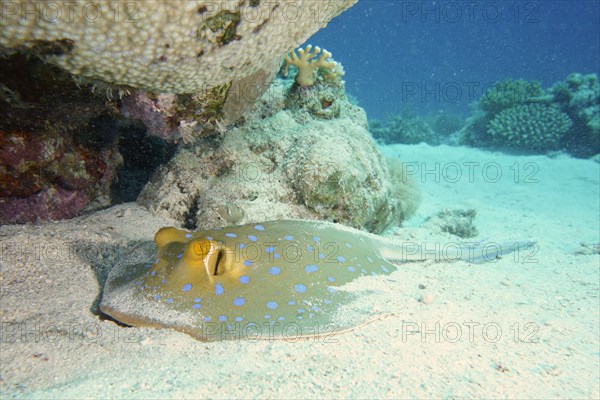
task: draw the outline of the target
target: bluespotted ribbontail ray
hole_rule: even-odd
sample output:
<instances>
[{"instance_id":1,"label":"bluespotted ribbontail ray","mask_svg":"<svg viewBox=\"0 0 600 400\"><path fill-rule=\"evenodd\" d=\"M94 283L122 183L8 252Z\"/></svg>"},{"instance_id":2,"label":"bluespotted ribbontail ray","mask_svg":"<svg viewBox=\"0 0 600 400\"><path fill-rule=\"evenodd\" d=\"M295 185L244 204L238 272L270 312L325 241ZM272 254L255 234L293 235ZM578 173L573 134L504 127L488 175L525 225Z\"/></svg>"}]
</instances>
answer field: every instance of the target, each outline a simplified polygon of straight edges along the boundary
<instances>
[{"instance_id":1,"label":"bluespotted ribbontail ray","mask_svg":"<svg viewBox=\"0 0 600 400\"><path fill-rule=\"evenodd\" d=\"M134 264L119 263L110 273L106 282L100 307L102 312L127 325L170 328L185 332L203 341L251 338L256 339L289 339L333 334L354 328L378 317L371 312L363 312L346 319L340 312L344 306L356 302L358 294L344 290L343 285L363 276L389 274L399 268L389 261L419 261L443 256L439 251L422 251L412 243L399 243L387 238L328 222L296 220L285 220L192 232L171 228L162 228L155 236L155 247L145 251L143 259L148 261ZM481 251L481 247L457 247L456 257L471 262L482 262L530 246L532 242L507 242Z\"/></svg>"}]
</instances>

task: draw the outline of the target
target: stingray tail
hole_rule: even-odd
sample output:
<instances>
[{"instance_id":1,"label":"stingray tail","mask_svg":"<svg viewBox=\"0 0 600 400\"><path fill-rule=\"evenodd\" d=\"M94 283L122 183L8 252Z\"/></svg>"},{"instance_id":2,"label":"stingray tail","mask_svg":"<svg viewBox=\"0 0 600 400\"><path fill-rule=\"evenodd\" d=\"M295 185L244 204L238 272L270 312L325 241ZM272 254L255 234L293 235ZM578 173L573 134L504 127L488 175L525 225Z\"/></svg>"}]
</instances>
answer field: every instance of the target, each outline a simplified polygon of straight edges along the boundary
<instances>
[{"instance_id":1,"label":"stingray tail","mask_svg":"<svg viewBox=\"0 0 600 400\"><path fill-rule=\"evenodd\" d=\"M528 262L536 262L535 254L537 253L538 249L537 243L532 241L508 241L500 243L489 241L487 242L480 242L472 244L461 244L461 255L460 259L464 261L477 264L491 262L495 262L500 259L505 258L512 254L512 258L514 262L523 263Z\"/></svg>"},{"instance_id":2,"label":"stingray tail","mask_svg":"<svg viewBox=\"0 0 600 400\"><path fill-rule=\"evenodd\" d=\"M389 260L404 262L431 260L447 263L461 261L478 264L482 263L495 262L512 254L513 261L521 263L532 263L537 261L535 255L539 249L534 241L508 241L499 243L491 241L467 242L427 243L405 242L394 242L387 240L380 246L382 256Z\"/></svg>"}]
</instances>

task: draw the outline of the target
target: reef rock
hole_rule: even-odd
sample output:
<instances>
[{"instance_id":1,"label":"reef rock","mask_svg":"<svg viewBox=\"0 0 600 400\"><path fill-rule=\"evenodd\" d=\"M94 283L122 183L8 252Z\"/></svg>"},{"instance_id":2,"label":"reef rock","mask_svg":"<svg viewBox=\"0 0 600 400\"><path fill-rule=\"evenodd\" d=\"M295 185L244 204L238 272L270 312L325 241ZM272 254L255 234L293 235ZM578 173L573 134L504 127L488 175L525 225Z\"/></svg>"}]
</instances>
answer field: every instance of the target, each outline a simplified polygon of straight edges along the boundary
<instances>
[{"instance_id":1,"label":"reef rock","mask_svg":"<svg viewBox=\"0 0 600 400\"><path fill-rule=\"evenodd\" d=\"M78 135L79 141L70 135L60 134L55 131L25 132L0 131L0 224L35 222L37 220L53 220L76 217L82 210L99 208L110 205L110 186L122 161L116 146L116 138L98 140L94 126L90 126L87 133ZM89 140L82 141L82 136Z\"/></svg>"},{"instance_id":2,"label":"reef rock","mask_svg":"<svg viewBox=\"0 0 600 400\"><path fill-rule=\"evenodd\" d=\"M377 150L368 130L364 111L348 102L339 83L320 80L313 87L301 87L289 80L276 80L253 109L244 115L245 123L226 132L204 136L192 145L182 146L170 162L158 170L139 196L138 202L156 214L173 218L180 221L187 228L205 228L287 218L300 218L328 220L379 233L389 226L398 224L414 210L419 200L419 192L401 171L401 164L396 164L392 173ZM328 109L337 110L329 114Z\"/></svg>"},{"instance_id":3,"label":"reef rock","mask_svg":"<svg viewBox=\"0 0 600 400\"><path fill-rule=\"evenodd\" d=\"M440 211L435 215L427 219L423 226L432 231L446 232L459 237L463 239L476 237L478 234L477 228L474 224L474 220L476 216L476 209L445 209Z\"/></svg>"},{"instance_id":4,"label":"reef rock","mask_svg":"<svg viewBox=\"0 0 600 400\"><path fill-rule=\"evenodd\" d=\"M82 211L110 205L110 188L122 159L117 147L116 106L102 91L94 91L94 86L78 84L71 75L57 67L33 58L27 58L21 55L13 55L4 59L0 71L0 223L20 223L31 222L41 219L60 219L74 217Z\"/></svg>"},{"instance_id":5,"label":"reef rock","mask_svg":"<svg viewBox=\"0 0 600 400\"><path fill-rule=\"evenodd\" d=\"M582 157L588 157L598 153L600 149L600 83L596 74L587 74L573 73L568 76L565 81L557 82L551 89L553 100L574 122L571 131L562 141L564 146L570 153Z\"/></svg>"},{"instance_id":6,"label":"reef rock","mask_svg":"<svg viewBox=\"0 0 600 400\"><path fill-rule=\"evenodd\" d=\"M416 144L424 142L433 145L439 144L440 140L438 136L429 125L428 123L420 118L410 110L404 110L400 115L390 118L385 125L378 121L374 120L370 121L369 126L373 137L388 144L400 143L405 144Z\"/></svg>"}]
</instances>

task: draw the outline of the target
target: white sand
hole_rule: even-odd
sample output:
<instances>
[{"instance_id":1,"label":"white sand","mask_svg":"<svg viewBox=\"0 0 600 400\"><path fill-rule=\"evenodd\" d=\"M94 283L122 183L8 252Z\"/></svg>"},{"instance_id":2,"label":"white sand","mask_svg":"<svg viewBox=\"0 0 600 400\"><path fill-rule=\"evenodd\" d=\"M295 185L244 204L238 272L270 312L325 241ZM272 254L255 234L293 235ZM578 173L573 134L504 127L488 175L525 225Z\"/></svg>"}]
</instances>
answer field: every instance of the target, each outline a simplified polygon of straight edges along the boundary
<instances>
[{"instance_id":1,"label":"white sand","mask_svg":"<svg viewBox=\"0 0 600 400\"><path fill-rule=\"evenodd\" d=\"M523 263L528 254L520 253L518 263L511 256L492 264L411 263L387 277L369 278L356 284L375 285L379 292L367 299L376 307L393 308L397 314L327 341L320 339L297 342L199 342L184 334L166 330L125 328L98 317L96 309L103 281L111 265L133 242L151 239L156 229L171 222L156 219L134 204L122 205L74 220L30 226L5 226L0 228L2 344L0 385L2 398L104 398L115 397L140 398L328 397L395 398L427 397L528 398L599 398L599 255L574 255L580 242L599 243L599 164L586 160L492 154L472 149L422 146L386 146L384 153L432 170L437 162L449 176L426 175L422 181L424 203L405 231L421 238L429 235L417 226L441 208L476 208L480 237L494 240L535 239L540 247L532 262ZM470 183L466 162L480 163ZM498 168L503 173L499 182L491 182ZM417 326L432 332L406 333ZM536 183L524 180L534 170ZM488 176L482 176L482 167L488 164ZM458 165L463 178L455 180ZM515 182L515 167L520 173Z\"/></svg>"}]
</instances>

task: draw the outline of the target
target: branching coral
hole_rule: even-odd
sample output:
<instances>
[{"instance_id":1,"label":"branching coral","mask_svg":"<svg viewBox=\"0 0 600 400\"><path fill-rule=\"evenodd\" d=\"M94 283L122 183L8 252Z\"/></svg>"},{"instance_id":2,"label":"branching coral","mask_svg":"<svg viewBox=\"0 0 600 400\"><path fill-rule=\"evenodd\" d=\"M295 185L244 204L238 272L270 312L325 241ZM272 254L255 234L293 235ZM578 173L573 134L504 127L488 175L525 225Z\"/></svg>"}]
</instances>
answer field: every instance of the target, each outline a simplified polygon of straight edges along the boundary
<instances>
[{"instance_id":1,"label":"branching coral","mask_svg":"<svg viewBox=\"0 0 600 400\"><path fill-rule=\"evenodd\" d=\"M520 104L524 104L535 98L541 97L544 93L539 82L534 81L514 80L507 80L498 82L492 87L487 90L479 101L480 108L492 117L503 110Z\"/></svg>"},{"instance_id":2,"label":"branching coral","mask_svg":"<svg viewBox=\"0 0 600 400\"><path fill-rule=\"evenodd\" d=\"M569 130L572 125L572 120L555 105L537 104L528 104L518 105L504 110L496 115L488 125L488 134L497 145L503 147L514 147L528 150L539 151L555 150L559 148L561 139Z\"/></svg>"},{"instance_id":3,"label":"branching coral","mask_svg":"<svg viewBox=\"0 0 600 400\"><path fill-rule=\"evenodd\" d=\"M323 75L335 79L343 74L343 69L340 64L331 59L332 54L326 50L321 50L318 46L313 48L310 44L304 49L300 48L296 51L290 52L285 58L285 65L282 73L287 77L290 64L298 68L298 72L294 81L300 86L313 86L315 83L315 71L322 69L326 71Z\"/></svg>"}]
</instances>

